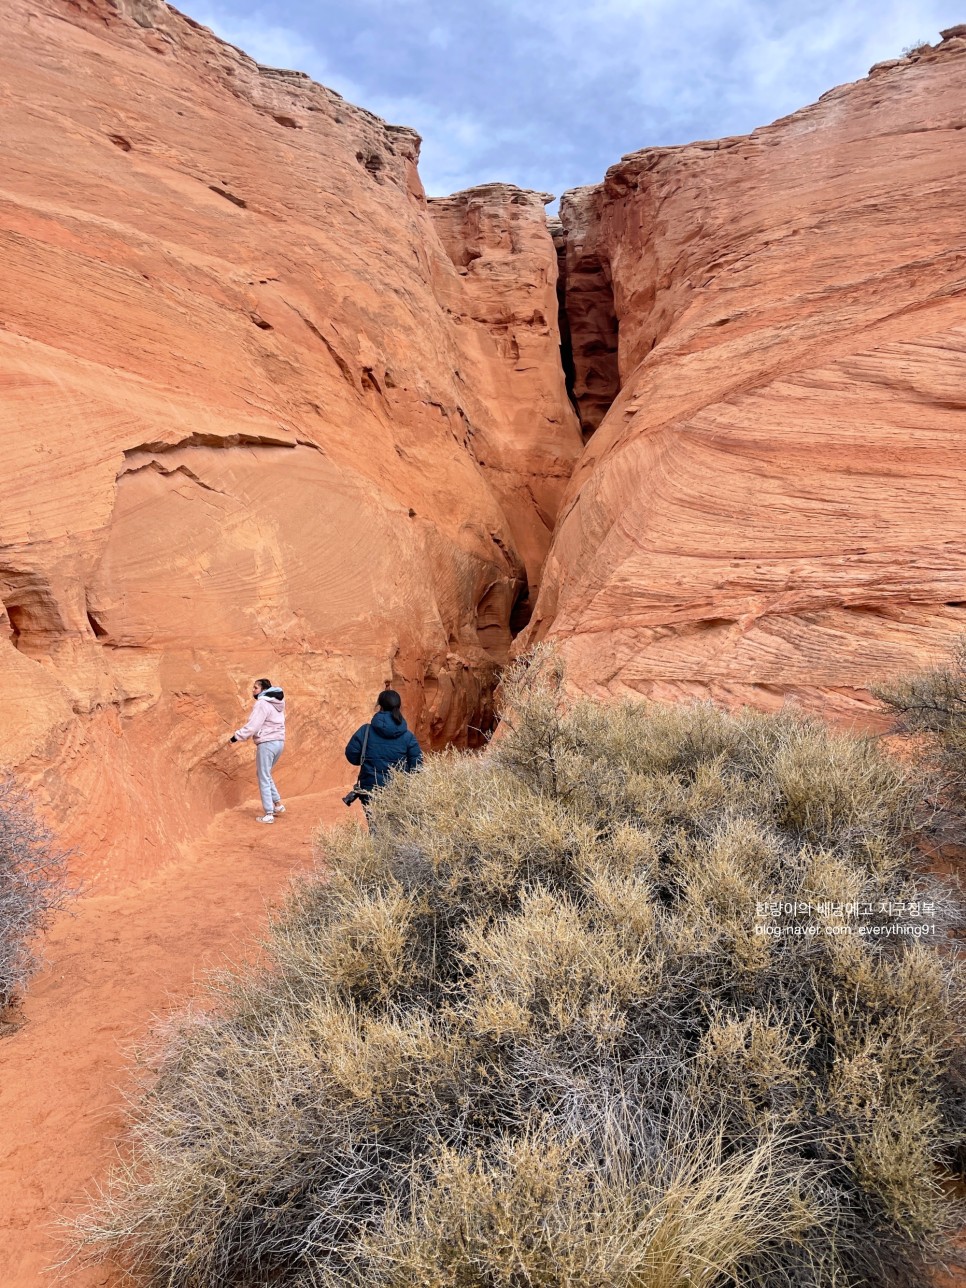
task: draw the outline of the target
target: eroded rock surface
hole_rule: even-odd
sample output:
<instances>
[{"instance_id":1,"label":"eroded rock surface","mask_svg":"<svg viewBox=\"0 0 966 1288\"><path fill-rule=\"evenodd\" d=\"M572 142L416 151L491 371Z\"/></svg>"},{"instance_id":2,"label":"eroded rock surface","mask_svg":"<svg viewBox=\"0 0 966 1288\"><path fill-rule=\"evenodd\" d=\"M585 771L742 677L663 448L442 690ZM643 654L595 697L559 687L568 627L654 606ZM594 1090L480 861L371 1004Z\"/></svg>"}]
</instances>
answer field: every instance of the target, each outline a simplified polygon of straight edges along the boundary
<instances>
[{"instance_id":1,"label":"eroded rock surface","mask_svg":"<svg viewBox=\"0 0 966 1288\"><path fill-rule=\"evenodd\" d=\"M340 748L385 679L397 685L424 741L472 740L487 723L493 677L542 588L530 639L553 633L582 689L778 703L791 696L842 717L867 712L867 683L938 655L966 621L966 558L962 529L966 362L966 230L960 196L966 176L966 41L963 30L753 135L629 155L598 185L565 196L559 236L568 332L560 362L555 251L539 195L496 183L427 203L417 174L418 140L296 73L262 67L156 0L10 0L1 50L0 382L5 428L0 440L0 669L10 702L0 735L0 760L39 783L93 872L119 883L150 871L251 788L250 749L224 745L246 710L251 676L267 673L293 697L286 788L313 791L345 773ZM562 500L564 518L543 565Z\"/></svg>"},{"instance_id":2,"label":"eroded rock surface","mask_svg":"<svg viewBox=\"0 0 966 1288\"><path fill-rule=\"evenodd\" d=\"M455 289L451 275L439 282L438 295L449 304L464 358L464 404L480 407L479 425L466 424L473 450L503 508L526 567L529 594L518 610L527 611L534 600L560 502L581 445L575 412L569 400L560 356L556 265L547 258L547 222L542 209L552 196L523 190L507 184L490 184L428 202L437 232L460 277ZM494 417L484 409L499 409L498 433L487 427ZM491 357L494 346L503 363L495 364Z\"/></svg>"},{"instance_id":3,"label":"eroded rock surface","mask_svg":"<svg viewBox=\"0 0 966 1288\"><path fill-rule=\"evenodd\" d=\"M790 697L835 716L867 718L869 682L937 658L966 624L966 317L963 303L966 290L966 28L956 28L935 48L875 69L869 79L830 91L817 104L748 136L631 154L610 170L601 187L579 190L561 203L563 220L574 239L567 262L583 259L610 283L618 332L619 393L590 442L571 483L550 555L530 639L548 633L560 643L577 686L597 694L695 695L774 706ZM600 312L567 297L575 359L600 340ZM597 412L577 379L583 420Z\"/></svg>"},{"instance_id":4,"label":"eroded rock surface","mask_svg":"<svg viewBox=\"0 0 966 1288\"><path fill-rule=\"evenodd\" d=\"M512 614L538 575L560 493L581 443L560 373L554 294L556 258L539 197L504 188L481 197L479 267L463 275L452 258L456 240L471 252L473 193L429 214L416 169L418 137L389 125L297 73L265 68L156 0L10 0L0 52L0 299L0 388L5 428L0 440L0 675L10 702L0 735L0 759L36 781L80 848L82 867L115 883L136 878L167 859L220 809L252 793L251 748L228 748L227 735L245 718L251 677L269 675L291 695L291 733L282 776L288 791L309 791L347 774L340 749L387 678L403 690L408 714L427 742L464 741L486 722L494 670L508 652Z\"/></svg>"},{"instance_id":5,"label":"eroded rock surface","mask_svg":"<svg viewBox=\"0 0 966 1288\"><path fill-rule=\"evenodd\" d=\"M598 186L581 188L565 193L561 200L561 237L556 239L560 265L560 281L570 360L573 398L578 409L582 431L587 438L599 427L620 389L618 358L618 329L607 249L599 244L602 231L600 213L605 190Z\"/></svg>"}]
</instances>

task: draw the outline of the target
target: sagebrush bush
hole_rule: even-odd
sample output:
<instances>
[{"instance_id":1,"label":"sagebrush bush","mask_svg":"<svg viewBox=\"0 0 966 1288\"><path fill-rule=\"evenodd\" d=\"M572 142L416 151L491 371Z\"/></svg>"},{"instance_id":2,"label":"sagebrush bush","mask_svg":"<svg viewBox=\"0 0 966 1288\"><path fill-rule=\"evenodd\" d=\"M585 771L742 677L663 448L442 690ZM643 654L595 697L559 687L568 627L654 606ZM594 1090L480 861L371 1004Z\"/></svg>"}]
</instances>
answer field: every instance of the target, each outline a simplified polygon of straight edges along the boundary
<instances>
[{"instance_id":1,"label":"sagebrush bush","mask_svg":"<svg viewBox=\"0 0 966 1288\"><path fill-rule=\"evenodd\" d=\"M47 929L55 912L62 907L71 893L67 880L68 851L58 846L52 834L38 819L25 792L9 777L0 777L0 1013L20 997L38 962L36 947L39 935Z\"/></svg>"},{"instance_id":2,"label":"sagebrush bush","mask_svg":"<svg viewBox=\"0 0 966 1288\"><path fill-rule=\"evenodd\" d=\"M223 982L213 1009L175 1020L162 1036L153 1087L136 1111L129 1161L82 1230L90 1247L117 1253L147 1284L176 1288L269 1284L297 1288L652 1288L917 1284L952 1215L942 1188L943 1168L962 1135L960 978L944 932L955 910L943 889L915 871L910 842L916 785L869 741L848 739L795 716L727 715L708 707L564 705L552 657L510 673L502 736L484 757L444 754L375 797L373 837L350 826L320 834L321 873L301 883L272 928L268 964ZM916 937L928 902L939 933Z\"/></svg>"},{"instance_id":3,"label":"sagebrush bush","mask_svg":"<svg viewBox=\"0 0 966 1288\"><path fill-rule=\"evenodd\" d=\"M875 693L893 715L897 731L916 738L915 759L928 771L934 808L933 829L941 841L966 842L966 637L961 637L946 663L876 688Z\"/></svg>"}]
</instances>

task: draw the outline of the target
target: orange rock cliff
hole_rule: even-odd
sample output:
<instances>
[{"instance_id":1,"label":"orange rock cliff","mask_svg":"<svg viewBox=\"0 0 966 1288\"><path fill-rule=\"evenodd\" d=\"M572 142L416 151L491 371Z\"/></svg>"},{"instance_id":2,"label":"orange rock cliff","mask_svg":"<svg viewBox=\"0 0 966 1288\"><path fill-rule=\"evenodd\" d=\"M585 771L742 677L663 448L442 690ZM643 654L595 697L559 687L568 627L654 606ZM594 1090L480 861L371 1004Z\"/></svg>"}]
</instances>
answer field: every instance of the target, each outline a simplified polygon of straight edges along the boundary
<instances>
[{"instance_id":1,"label":"orange rock cliff","mask_svg":"<svg viewBox=\"0 0 966 1288\"><path fill-rule=\"evenodd\" d=\"M521 641L556 638L579 689L776 703L790 696L843 717L866 712L869 681L937 655L961 627L966 599L966 545L962 533L966 368L966 218L961 198L966 168L966 29L748 137L631 154L598 186L565 195L559 226L544 217L545 196L498 183L427 201L417 174L419 140L296 73L266 68L156 0L9 0L0 63L5 128L0 137L0 315L2 669L8 701L0 759L32 780L81 846L87 873L108 884L144 876L219 811L252 795L250 751L225 745L245 716L251 677L271 675L293 698L287 786L307 792L346 774L340 749L386 678L400 688L417 733L432 745L473 740L490 719L493 683L519 629Z\"/></svg>"},{"instance_id":2,"label":"orange rock cliff","mask_svg":"<svg viewBox=\"0 0 966 1288\"><path fill-rule=\"evenodd\" d=\"M771 706L790 698L839 719L869 719L868 683L939 657L966 625L966 36L966 26L949 29L938 46L873 68L867 80L833 89L816 104L750 135L629 154L598 185L568 193L561 202L562 250L574 389L584 430L593 433L565 497L529 638L555 638L578 688L599 695L699 696Z\"/></svg>"},{"instance_id":3,"label":"orange rock cliff","mask_svg":"<svg viewBox=\"0 0 966 1288\"><path fill-rule=\"evenodd\" d=\"M145 873L221 809L252 794L250 748L228 748L227 737L245 719L253 674L282 681L292 703L287 789L303 792L348 772L341 749L386 678L400 688L420 736L434 744L471 739L488 722L494 677L535 592L559 501L582 444L559 359L555 251L540 196L503 184L427 203L416 170L419 140L411 130L388 125L298 73L264 68L157 0L12 0L0 60L5 112L0 207L0 376L4 409L0 490L3 687L15 698L0 732L2 759L39 782L96 876Z\"/></svg>"}]
</instances>

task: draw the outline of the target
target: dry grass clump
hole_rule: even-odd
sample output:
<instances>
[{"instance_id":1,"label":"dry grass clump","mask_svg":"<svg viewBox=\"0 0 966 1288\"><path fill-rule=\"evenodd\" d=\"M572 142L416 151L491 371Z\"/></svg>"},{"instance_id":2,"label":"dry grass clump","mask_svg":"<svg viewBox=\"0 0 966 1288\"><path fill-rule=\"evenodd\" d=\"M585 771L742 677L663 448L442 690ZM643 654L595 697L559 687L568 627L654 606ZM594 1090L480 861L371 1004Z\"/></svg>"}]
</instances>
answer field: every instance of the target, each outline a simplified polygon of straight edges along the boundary
<instances>
[{"instance_id":1,"label":"dry grass clump","mask_svg":"<svg viewBox=\"0 0 966 1288\"><path fill-rule=\"evenodd\" d=\"M931 778L931 802L936 810L931 824L938 840L966 843L966 639L965 635L959 640L947 662L942 665L879 687L875 692L894 717L897 731L914 737L915 757Z\"/></svg>"},{"instance_id":2,"label":"dry grass clump","mask_svg":"<svg viewBox=\"0 0 966 1288\"><path fill-rule=\"evenodd\" d=\"M38 962L36 947L38 936L48 928L54 915L72 894L67 878L68 852L57 845L51 832L37 819L26 793L17 787L10 777L0 778L0 1013L20 997Z\"/></svg>"},{"instance_id":3,"label":"dry grass clump","mask_svg":"<svg viewBox=\"0 0 966 1288\"><path fill-rule=\"evenodd\" d=\"M510 674L503 736L484 758L444 754L377 795L373 837L348 827L321 835L325 875L302 882L272 929L269 965L225 983L211 1011L176 1020L163 1037L153 1088L137 1109L129 1162L83 1230L95 1251L115 1251L145 1283L172 1288L284 1285L288 1288L653 1288L917 1285L952 1216L939 1181L962 1132L960 980L943 931L954 914L949 896L915 872L909 844L916 785L869 742L849 740L794 716L727 715L708 707L565 705L552 657ZM936 936L911 933L938 919Z\"/></svg>"}]
</instances>

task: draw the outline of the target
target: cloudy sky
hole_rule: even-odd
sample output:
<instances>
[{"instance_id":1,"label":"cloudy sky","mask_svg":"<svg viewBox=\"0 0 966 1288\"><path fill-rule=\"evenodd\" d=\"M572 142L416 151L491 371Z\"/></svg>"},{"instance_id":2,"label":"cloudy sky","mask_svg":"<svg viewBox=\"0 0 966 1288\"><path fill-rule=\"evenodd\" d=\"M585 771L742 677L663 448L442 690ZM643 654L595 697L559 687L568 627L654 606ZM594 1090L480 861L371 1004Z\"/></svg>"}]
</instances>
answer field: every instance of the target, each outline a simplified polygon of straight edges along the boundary
<instances>
[{"instance_id":1,"label":"cloudy sky","mask_svg":"<svg viewBox=\"0 0 966 1288\"><path fill-rule=\"evenodd\" d=\"M290 0L282 7L263 0L174 0L178 6L263 63L301 70L393 123L413 126L424 138L420 170L428 193L436 196L497 178L558 195L567 188L601 180L607 167L631 150L747 132L812 101L827 88L865 75L870 66L924 40L935 44L940 29L966 20L965 0L588 0Z\"/></svg>"}]
</instances>

